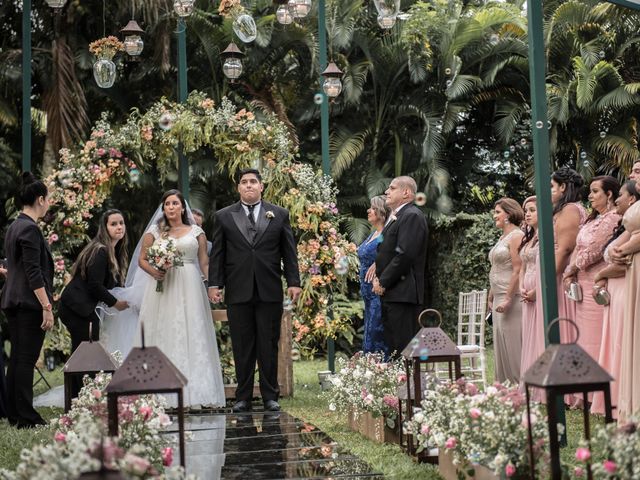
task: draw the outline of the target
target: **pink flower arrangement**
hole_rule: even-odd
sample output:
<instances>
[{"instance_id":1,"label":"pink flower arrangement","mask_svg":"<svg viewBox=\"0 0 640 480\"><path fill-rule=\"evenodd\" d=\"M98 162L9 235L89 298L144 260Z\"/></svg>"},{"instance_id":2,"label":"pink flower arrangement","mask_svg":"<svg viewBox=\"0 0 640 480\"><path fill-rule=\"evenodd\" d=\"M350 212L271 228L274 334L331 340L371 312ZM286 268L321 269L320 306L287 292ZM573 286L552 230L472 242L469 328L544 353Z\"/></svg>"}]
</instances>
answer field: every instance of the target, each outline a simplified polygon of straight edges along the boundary
<instances>
[{"instance_id":1,"label":"pink flower arrangement","mask_svg":"<svg viewBox=\"0 0 640 480\"><path fill-rule=\"evenodd\" d=\"M576 460L583 462L584 462L588 461L591 457L591 453L589 449L585 447L580 447L576 449L575 456Z\"/></svg>"},{"instance_id":2,"label":"pink flower arrangement","mask_svg":"<svg viewBox=\"0 0 640 480\"><path fill-rule=\"evenodd\" d=\"M446 440L445 444L445 448L448 449L452 449L456 448L457 444L457 441L455 437L450 437Z\"/></svg>"}]
</instances>

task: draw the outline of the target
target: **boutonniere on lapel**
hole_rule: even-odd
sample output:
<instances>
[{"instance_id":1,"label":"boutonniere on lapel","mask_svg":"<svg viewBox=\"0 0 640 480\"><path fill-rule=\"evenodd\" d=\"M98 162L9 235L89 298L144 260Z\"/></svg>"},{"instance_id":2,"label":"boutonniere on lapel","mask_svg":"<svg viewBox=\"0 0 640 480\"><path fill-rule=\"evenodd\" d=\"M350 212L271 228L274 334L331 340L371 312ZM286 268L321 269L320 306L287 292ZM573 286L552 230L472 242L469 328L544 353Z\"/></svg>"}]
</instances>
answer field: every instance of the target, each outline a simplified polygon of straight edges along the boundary
<instances>
[{"instance_id":1,"label":"boutonniere on lapel","mask_svg":"<svg viewBox=\"0 0 640 480\"><path fill-rule=\"evenodd\" d=\"M389 223L392 223L396 221L397 220L397 216L395 214L391 214L389 218Z\"/></svg>"},{"instance_id":2,"label":"boutonniere on lapel","mask_svg":"<svg viewBox=\"0 0 640 480\"><path fill-rule=\"evenodd\" d=\"M267 211L266 211L265 215L267 219L271 219L275 218L275 215L273 211L269 210Z\"/></svg>"}]
</instances>

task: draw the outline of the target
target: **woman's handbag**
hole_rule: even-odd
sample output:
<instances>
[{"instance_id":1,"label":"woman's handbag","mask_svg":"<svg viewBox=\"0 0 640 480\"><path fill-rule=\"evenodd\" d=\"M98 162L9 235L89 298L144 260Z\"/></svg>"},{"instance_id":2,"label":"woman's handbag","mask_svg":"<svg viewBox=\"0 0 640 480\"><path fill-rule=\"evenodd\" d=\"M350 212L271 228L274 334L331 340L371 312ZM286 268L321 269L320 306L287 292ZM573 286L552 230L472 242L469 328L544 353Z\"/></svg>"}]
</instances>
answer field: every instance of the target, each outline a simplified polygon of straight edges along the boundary
<instances>
[{"instance_id":1,"label":"woman's handbag","mask_svg":"<svg viewBox=\"0 0 640 480\"><path fill-rule=\"evenodd\" d=\"M567 293L568 298L576 302L581 302L583 299L583 294L582 289L579 283L575 282L571 282L568 290Z\"/></svg>"}]
</instances>

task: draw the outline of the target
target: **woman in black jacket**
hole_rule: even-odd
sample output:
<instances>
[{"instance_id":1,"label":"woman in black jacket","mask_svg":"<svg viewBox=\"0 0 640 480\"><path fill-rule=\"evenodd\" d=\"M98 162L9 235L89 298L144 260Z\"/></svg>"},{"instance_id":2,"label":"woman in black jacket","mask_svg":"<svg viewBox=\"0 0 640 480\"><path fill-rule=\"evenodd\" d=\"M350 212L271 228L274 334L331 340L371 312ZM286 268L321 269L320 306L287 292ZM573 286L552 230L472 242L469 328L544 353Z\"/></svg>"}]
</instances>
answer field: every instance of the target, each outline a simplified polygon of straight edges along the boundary
<instances>
[{"instance_id":1,"label":"woman in black jacket","mask_svg":"<svg viewBox=\"0 0 640 480\"><path fill-rule=\"evenodd\" d=\"M108 290L124 283L128 263L126 227L122 213L114 208L105 212L101 217L97 234L81 252L73 266L71 273L72 279L61 294L59 313L62 321L71 334L73 352L82 341L88 341L91 324L91 336L94 341L99 340L99 319L95 311L97 304L101 302L120 311L128 307L127 303L114 297ZM79 381L72 383L72 396L76 397L83 383Z\"/></svg>"},{"instance_id":2,"label":"woman in black jacket","mask_svg":"<svg viewBox=\"0 0 640 480\"><path fill-rule=\"evenodd\" d=\"M44 420L33 407L33 371L43 343L46 330L51 329L54 321L51 304L53 287L53 260L47 243L37 223L46 213L49 207L48 188L30 172L25 172L19 198L23 210L8 228L5 239L5 247L8 275L2 294L0 305L8 320L11 350L7 373L7 412L10 423L22 429L45 424Z\"/></svg>"}]
</instances>

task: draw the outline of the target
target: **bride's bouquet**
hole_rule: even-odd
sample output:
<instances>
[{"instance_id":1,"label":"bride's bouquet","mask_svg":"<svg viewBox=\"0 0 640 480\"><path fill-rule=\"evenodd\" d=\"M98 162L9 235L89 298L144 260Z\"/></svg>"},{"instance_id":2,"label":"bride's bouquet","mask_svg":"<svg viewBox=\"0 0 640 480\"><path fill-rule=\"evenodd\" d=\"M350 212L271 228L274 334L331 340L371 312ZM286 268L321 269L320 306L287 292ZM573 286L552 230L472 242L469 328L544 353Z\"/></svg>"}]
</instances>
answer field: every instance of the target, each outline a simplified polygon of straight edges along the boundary
<instances>
[{"instance_id":1,"label":"bride's bouquet","mask_svg":"<svg viewBox=\"0 0 640 480\"><path fill-rule=\"evenodd\" d=\"M177 249L176 245L173 239L169 238L159 238L151 245L147 251L147 259L151 266L166 273L170 268L183 265L182 255ZM163 281L158 279L156 287L157 292L163 292Z\"/></svg>"}]
</instances>

